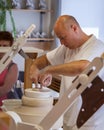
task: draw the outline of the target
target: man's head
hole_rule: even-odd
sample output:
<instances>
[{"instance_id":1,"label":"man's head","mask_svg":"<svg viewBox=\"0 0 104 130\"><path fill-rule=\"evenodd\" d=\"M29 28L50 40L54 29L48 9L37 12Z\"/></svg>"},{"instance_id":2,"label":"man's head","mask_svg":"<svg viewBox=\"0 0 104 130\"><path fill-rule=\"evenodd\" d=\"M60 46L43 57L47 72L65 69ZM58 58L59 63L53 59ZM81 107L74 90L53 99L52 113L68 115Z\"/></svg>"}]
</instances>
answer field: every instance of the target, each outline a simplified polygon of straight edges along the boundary
<instances>
[{"instance_id":1,"label":"man's head","mask_svg":"<svg viewBox=\"0 0 104 130\"><path fill-rule=\"evenodd\" d=\"M7 47L12 46L14 40L12 34L10 32L6 31L0 31L0 46L2 46L3 48L3 46Z\"/></svg>"},{"instance_id":2,"label":"man's head","mask_svg":"<svg viewBox=\"0 0 104 130\"><path fill-rule=\"evenodd\" d=\"M66 15L62 15L64 16L60 16L57 20L54 26L54 31L57 36L60 40L61 44L62 44L71 49L73 49L77 48L83 44L83 40L84 41L86 36L87 36L81 29L79 24L76 19L72 16Z\"/></svg>"}]
</instances>

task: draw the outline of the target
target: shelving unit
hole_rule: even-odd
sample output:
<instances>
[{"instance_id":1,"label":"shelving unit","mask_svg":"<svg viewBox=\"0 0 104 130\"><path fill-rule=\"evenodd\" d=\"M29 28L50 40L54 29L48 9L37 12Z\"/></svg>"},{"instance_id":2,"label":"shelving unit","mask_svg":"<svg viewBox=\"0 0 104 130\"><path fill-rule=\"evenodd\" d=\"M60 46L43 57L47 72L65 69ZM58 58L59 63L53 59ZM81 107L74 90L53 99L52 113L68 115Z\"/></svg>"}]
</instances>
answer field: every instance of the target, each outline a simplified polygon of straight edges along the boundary
<instances>
[{"instance_id":1,"label":"shelving unit","mask_svg":"<svg viewBox=\"0 0 104 130\"><path fill-rule=\"evenodd\" d=\"M12 9L13 12L17 12L17 11L26 13L29 12L33 12L31 13L35 12L33 13L39 13L40 17L40 21L39 26L40 24L39 28L39 32L42 33L43 23L44 14L49 13L53 13L53 10L47 10L49 9L44 10L38 9ZM34 38L29 38L28 37L27 42L47 42L45 41L49 42L53 42L54 41L54 37L46 36L48 37L43 38L39 38L41 37L37 38L33 37ZM34 15L34 17L35 17L35 16Z\"/></svg>"},{"instance_id":2,"label":"shelving unit","mask_svg":"<svg viewBox=\"0 0 104 130\"><path fill-rule=\"evenodd\" d=\"M36 4L40 1L36 0L36 3L35 9L27 9L25 3L27 1L23 0L21 1L22 5L20 9L14 9L13 7L12 12L15 23L18 37L19 36L32 24L34 24L36 25L36 29L33 31L35 32L34 35L33 35L27 39L26 46L30 46L30 45L35 47L39 46L38 47L42 49L44 48L47 52L47 50L49 51L57 47L57 44L56 39L53 33L53 27L55 22L58 15L58 8L59 2L55 0L46 0L47 6L47 8L45 9L40 9L39 4ZM11 32L12 32L12 27L10 21L10 19L8 13L7 14L7 30ZM44 37L42 37L42 32L45 32L46 34L46 36ZM38 32L40 33L39 37L38 38L35 34Z\"/></svg>"},{"instance_id":3,"label":"shelving unit","mask_svg":"<svg viewBox=\"0 0 104 130\"><path fill-rule=\"evenodd\" d=\"M41 19L41 17L43 21L43 25L42 31L47 32L45 33L49 34L47 38L28 38L26 44L25 43L24 48L26 49L26 53L28 49L28 53L32 53L33 51L38 53L39 56L43 54L48 52L49 51L55 49L57 45L56 39L51 32L53 31L53 27L56 20L59 15L59 9L60 1L58 0L46 0L48 8L46 10L42 10L37 7L34 11L34 9L25 9L25 5L23 3L22 9L12 9L12 13L15 21L17 32L20 32L20 30L24 31L32 24L36 24L36 28L35 30L36 32L41 30L41 27L40 20L42 23ZM20 71L24 71L24 59L19 55L17 55L14 60L18 65ZM8 21L7 29L10 31L12 31L10 20L8 14L7 15ZM24 0L20 0L25 2L27 2ZM40 15L42 14L42 18ZM39 0L35 0L37 1ZM39 52L38 50L39 48ZM35 50L37 51L34 51ZM41 51L43 52L40 52Z\"/></svg>"}]
</instances>

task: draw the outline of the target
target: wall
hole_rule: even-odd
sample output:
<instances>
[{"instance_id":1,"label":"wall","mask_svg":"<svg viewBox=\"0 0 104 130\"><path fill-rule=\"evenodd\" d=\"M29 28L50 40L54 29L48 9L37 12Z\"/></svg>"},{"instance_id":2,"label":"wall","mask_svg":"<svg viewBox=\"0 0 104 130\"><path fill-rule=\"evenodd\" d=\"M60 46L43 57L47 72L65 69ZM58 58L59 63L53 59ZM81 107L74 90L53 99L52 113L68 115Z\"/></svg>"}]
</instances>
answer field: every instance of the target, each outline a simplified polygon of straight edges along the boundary
<instances>
[{"instance_id":1,"label":"wall","mask_svg":"<svg viewBox=\"0 0 104 130\"><path fill-rule=\"evenodd\" d=\"M104 5L103 7L104 3L104 0L69 0L69 1L67 0L67 2L64 0L62 0L61 9L61 14L69 14L75 16L79 22L82 28L87 28L89 29L88 32L91 33L91 32L95 33L95 30L98 31L98 36L103 42L104 40ZM92 30L89 30L91 29L92 27Z\"/></svg>"}]
</instances>

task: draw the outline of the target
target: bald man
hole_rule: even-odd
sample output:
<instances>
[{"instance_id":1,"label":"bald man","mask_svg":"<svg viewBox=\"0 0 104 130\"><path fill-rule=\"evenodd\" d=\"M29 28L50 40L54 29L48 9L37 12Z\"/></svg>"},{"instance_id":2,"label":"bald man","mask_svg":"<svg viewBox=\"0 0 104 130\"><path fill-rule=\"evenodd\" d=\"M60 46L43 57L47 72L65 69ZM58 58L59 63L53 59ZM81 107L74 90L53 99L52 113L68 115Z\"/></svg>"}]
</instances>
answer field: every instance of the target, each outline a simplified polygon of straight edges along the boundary
<instances>
[{"instance_id":1,"label":"bald man","mask_svg":"<svg viewBox=\"0 0 104 130\"><path fill-rule=\"evenodd\" d=\"M34 61L30 69L30 77L33 82L37 84L39 82L40 82L42 86L47 86L51 84L52 76L57 75L62 75L62 77L60 89L60 98L64 94L71 85L74 78L82 72L89 64L95 57L99 57L104 51L104 43L98 39L92 34L91 35L87 35L81 28L79 24L76 19L72 16L67 15L63 15L58 18L54 26L54 31L56 35L59 39L61 44L60 46L44 55L43 55L35 60ZM81 96L79 96L64 115L63 128L65 130L103 130L104 114L104 106L103 106L86 122L85 123L82 127L78 128L76 124L79 112L82 104L82 100ZM102 70L99 74L100 77L104 79L104 70Z\"/></svg>"}]
</instances>

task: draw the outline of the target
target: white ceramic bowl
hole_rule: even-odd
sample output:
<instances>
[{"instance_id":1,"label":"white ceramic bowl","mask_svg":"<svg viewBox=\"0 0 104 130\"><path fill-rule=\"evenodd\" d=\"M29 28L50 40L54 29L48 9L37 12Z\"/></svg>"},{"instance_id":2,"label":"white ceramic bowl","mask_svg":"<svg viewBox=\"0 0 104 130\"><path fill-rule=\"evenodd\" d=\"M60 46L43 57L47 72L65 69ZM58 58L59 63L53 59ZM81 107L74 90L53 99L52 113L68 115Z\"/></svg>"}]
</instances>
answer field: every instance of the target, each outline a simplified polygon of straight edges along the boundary
<instances>
[{"instance_id":1,"label":"white ceramic bowl","mask_svg":"<svg viewBox=\"0 0 104 130\"><path fill-rule=\"evenodd\" d=\"M38 89L34 89L34 90L31 88L25 89L25 95L26 97L37 98L46 98L51 96L51 90L45 87L44 88Z\"/></svg>"},{"instance_id":2,"label":"white ceramic bowl","mask_svg":"<svg viewBox=\"0 0 104 130\"><path fill-rule=\"evenodd\" d=\"M34 98L26 97L25 95L23 96L22 97L22 101L23 105L35 107L43 107L52 106L53 104L53 97L41 98Z\"/></svg>"}]
</instances>

